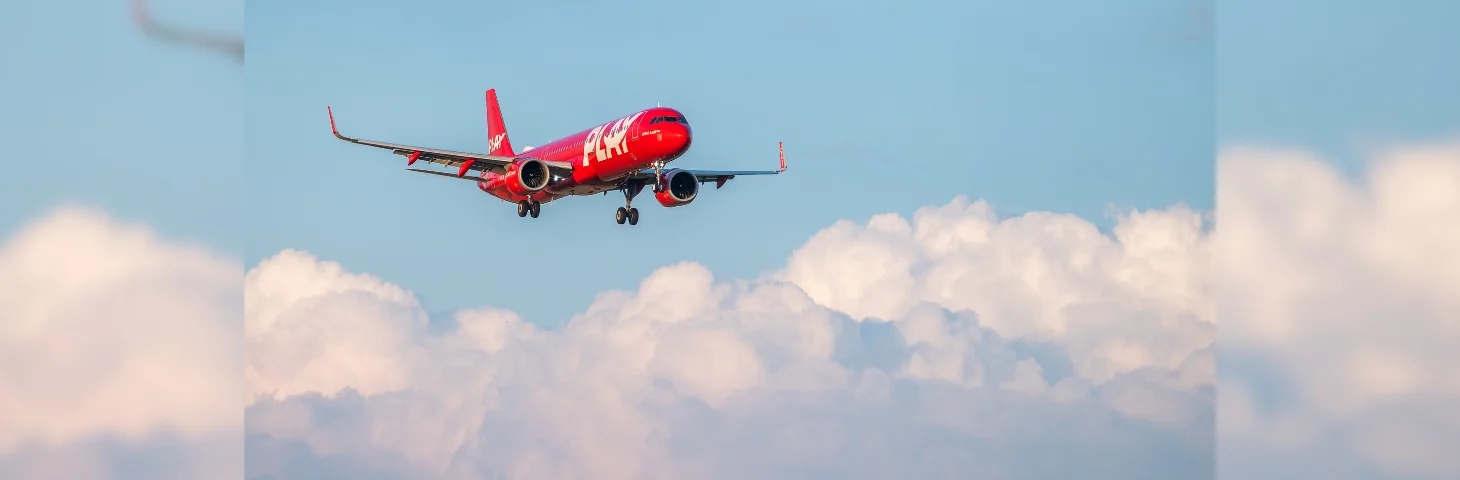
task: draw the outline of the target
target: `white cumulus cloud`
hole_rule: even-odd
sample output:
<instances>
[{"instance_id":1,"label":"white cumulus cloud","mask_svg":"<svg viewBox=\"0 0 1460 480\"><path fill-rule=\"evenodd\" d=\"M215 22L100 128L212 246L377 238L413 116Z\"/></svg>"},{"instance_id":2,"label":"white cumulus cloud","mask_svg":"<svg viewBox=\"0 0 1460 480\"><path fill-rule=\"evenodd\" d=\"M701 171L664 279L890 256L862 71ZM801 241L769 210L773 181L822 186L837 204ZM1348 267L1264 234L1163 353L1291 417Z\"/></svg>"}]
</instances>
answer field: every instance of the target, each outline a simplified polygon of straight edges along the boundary
<instances>
[{"instance_id":1,"label":"white cumulus cloud","mask_svg":"<svg viewBox=\"0 0 1460 480\"><path fill-rule=\"evenodd\" d=\"M84 208L62 208L17 232L0 249L0 478L212 478L245 469L250 477L447 478L1053 478L1212 477L1214 462L1227 478L1360 477L1453 478L1460 472L1460 376L1453 375L1460 322L1460 142L1384 150L1361 180L1352 181L1314 155L1298 150L1250 148L1228 150L1219 161L1217 227L1208 236L1202 215L1181 206L1122 215L1109 233L1077 217L1040 212L1000 219L986 203L962 198L903 217L891 214L829 226L791 254L784 268L757 279L722 279L696 263L667 264L630 291L606 291L562 330L539 329L507 310L486 306L432 319L408 289L305 253L286 249L244 273L237 259L160 238L148 230ZM1214 391L1220 391L1221 421L1214 426ZM240 430L247 435L246 458L240 458Z\"/></svg>"},{"instance_id":2,"label":"white cumulus cloud","mask_svg":"<svg viewBox=\"0 0 1460 480\"><path fill-rule=\"evenodd\" d=\"M1214 330L1209 247L1201 215L1182 207L1123 215L1111 235L1076 217L1039 213L999 220L987 204L959 197L947 205L922 209L909 220L893 214L832 225L792 254L785 268L759 279L723 279L694 262L663 266L633 291L606 291L561 330L540 329L508 311L487 307L432 319L408 290L303 252L286 250L248 270L245 286L248 394L248 476L345 475L362 478L939 478L1128 478L1153 474L1169 478L1210 478L1213 464Z\"/></svg>"},{"instance_id":3,"label":"white cumulus cloud","mask_svg":"<svg viewBox=\"0 0 1460 480\"><path fill-rule=\"evenodd\" d=\"M1377 152L1362 179L1352 180L1316 155L1299 150L1255 147L1231 149L1221 156L1218 172L1218 214L1214 232L1221 325L1219 465L1223 478L1460 478L1460 377L1454 370L1460 359L1460 205L1460 142L1400 147Z\"/></svg>"},{"instance_id":4,"label":"white cumulus cloud","mask_svg":"<svg viewBox=\"0 0 1460 480\"><path fill-rule=\"evenodd\" d=\"M160 478L212 476L242 467L242 383L237 373L241 364L241 262L197 247L164 241L144 227L116 221L96 210L65 206L24 227L0 246L0 407L0 478ZM137 475L118 477L125 470Z\"/></svg>"}]
</instances>

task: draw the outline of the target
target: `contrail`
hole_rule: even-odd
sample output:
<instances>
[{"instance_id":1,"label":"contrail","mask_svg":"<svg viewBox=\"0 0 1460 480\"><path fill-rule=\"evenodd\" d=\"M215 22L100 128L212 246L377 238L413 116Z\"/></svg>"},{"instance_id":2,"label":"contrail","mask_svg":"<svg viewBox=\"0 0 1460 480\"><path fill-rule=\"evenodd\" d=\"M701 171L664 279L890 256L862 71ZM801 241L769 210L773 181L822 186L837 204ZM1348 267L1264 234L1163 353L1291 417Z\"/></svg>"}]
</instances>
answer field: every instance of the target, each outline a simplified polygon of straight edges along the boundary
<instances>
[{"instance_id":1,"label":"contrail","mask_svg":"<svg viewBox=\"0 0 1460 480\"><path fill-rule=\"evenodd\" d=\"M133 10L135 22L145 33L165 41L194 45L216 50L232 55L239 62L244 62L245 44L244 39L240 37L220 35L199 31L184 29L158 22L150 16L145 0L133 0Z\"/></svg>"}]
</instances>

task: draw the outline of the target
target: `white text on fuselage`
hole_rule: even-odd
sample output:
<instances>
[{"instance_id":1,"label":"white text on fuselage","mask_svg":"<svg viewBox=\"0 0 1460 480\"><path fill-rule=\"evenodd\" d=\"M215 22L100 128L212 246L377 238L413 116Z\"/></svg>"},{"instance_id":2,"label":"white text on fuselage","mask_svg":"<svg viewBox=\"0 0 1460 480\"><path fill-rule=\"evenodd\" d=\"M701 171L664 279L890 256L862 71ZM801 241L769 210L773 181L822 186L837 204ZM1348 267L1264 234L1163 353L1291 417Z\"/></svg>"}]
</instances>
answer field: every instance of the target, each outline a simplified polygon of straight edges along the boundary
<instances>
[{"instance_id":1,"label":"white text on fuselage","mask_svg":"<svg viewBox=\"0 0 1460 480\"><path fill-rule=\"evenodd\" d=\"M628 145L626 138L633 123L644 113L640 112L630 116L622 118L612 123L599 126L590 131L584 143L582 160L584 166L588 166L590 157L594 158L598 161L603 161L616 155L626 153Z\"/></svg>"}]
</instances>

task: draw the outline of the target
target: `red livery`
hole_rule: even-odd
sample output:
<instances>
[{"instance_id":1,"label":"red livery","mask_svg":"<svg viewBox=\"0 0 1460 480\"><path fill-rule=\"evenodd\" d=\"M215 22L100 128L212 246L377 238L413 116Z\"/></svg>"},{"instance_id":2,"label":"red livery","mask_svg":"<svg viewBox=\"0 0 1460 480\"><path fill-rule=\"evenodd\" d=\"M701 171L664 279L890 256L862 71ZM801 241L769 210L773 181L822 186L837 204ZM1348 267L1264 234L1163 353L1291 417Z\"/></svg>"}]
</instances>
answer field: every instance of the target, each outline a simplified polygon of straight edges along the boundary
<instances>
[{"instance_id":1,"label":"red livery","mask_svg":"<svg viewBox=\"0 0 1460 480\"><path fill-rule=\"evenodd\" d=\"M476 154L392 144L352 138L340 134L336 128L331 109L327 108L334 136L346 141L389 150L407 157L408 167L419 160L444 165L453 171L443 171L411 168L407 170L475 181L481 190L505 201L517 204L518 217L539 217L541 204L572 195L592 195L618 189L625 195L626 205L616 211L616 223L637 225L639 214L630 202L644 187L650 186L656 200L665 207L688 205L697 197L699 184L714 181L717 189L736 176L778 174L786 170L783 148L778 170L750 171L713 171L666 168L668 164L684 155L692 143L692 130L685 116L675 109L664 107L646 109L536 147L525 147L522 153L515 153L506 130L494 89L486 91L488 154ZM480 176L467 176L472 172L480 172Z\"/></svg>"}]
</instances>

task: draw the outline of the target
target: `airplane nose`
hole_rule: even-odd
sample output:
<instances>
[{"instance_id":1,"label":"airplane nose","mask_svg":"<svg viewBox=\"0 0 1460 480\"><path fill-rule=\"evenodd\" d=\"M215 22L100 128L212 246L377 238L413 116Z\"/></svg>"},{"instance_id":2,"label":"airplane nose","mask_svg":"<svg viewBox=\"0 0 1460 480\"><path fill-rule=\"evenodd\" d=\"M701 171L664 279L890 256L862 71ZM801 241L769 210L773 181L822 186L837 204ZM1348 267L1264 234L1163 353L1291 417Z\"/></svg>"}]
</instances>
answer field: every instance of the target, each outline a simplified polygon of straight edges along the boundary
<instances>
[{"instance_id":1,"label":"airplane nose","mask_svg":"<svg viewBox=\"0 0 1460 480\"><path fill-rule=\"evenodd\" d=\"M682 153L688 150L692 142L692 130L687 126L683 126L682 129L683 131L681 144L678 151L682 154Z\"/></svg>"},{"instance_id":2,"label":"airplane nose","mask_svg":"<svg viewBox=\"0 0 1460 480\"><path fill-rule=\"evenodd\" d=\"M665 129L663 139L671 151L680 154L687 150L692 140L692 131L686 126L676 126L676 127Z\"/></svg>"}]
</instances>

